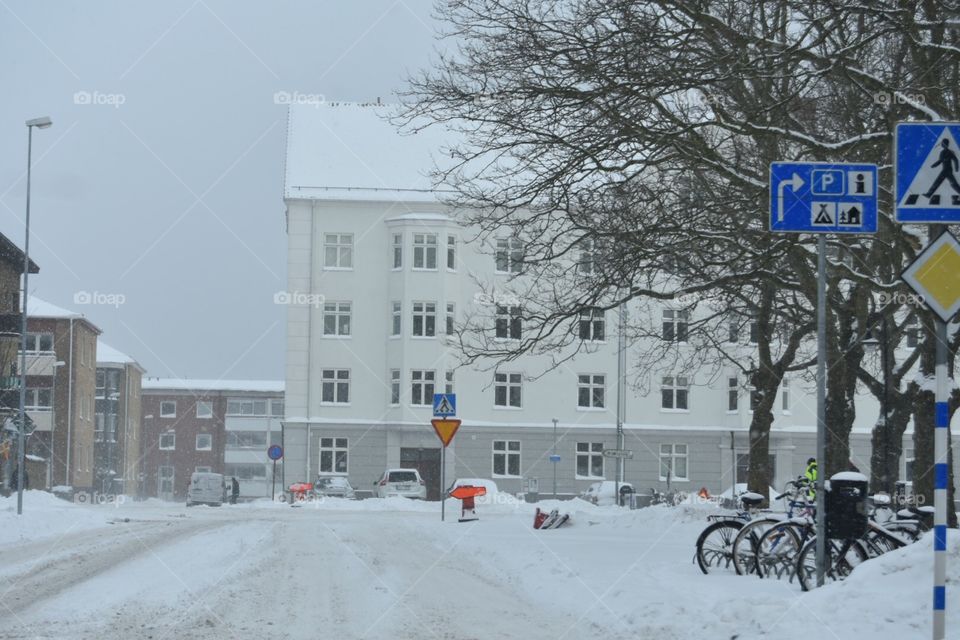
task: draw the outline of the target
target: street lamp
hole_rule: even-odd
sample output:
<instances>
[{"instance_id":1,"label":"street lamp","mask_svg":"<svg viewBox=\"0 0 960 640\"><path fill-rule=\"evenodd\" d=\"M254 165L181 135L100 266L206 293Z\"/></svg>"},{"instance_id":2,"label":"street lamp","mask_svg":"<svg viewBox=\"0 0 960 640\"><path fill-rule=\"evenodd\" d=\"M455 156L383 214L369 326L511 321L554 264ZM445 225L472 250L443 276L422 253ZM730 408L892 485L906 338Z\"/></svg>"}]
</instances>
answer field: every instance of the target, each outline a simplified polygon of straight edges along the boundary
<instances>
[{"instance_id":1,"label":"street lamp","mask_svg":"<svg viewBox=\"0 0 960 640\"><path fill-rule=\"evenodd\" d=\"M32 132L34 127L41 129L49 128L52 124L52 120L46 116L25 121L28 129L28 152L26 192L25 231L22 302L21 331L19 415L20 421L18 432L17 473L17 514L22 515L24 463L25 465L25 443L24 432L26 425L25 403L26 399L26 364L28 293L30 217L31 172L32 164Z\"/></svg>"}]
</instances>

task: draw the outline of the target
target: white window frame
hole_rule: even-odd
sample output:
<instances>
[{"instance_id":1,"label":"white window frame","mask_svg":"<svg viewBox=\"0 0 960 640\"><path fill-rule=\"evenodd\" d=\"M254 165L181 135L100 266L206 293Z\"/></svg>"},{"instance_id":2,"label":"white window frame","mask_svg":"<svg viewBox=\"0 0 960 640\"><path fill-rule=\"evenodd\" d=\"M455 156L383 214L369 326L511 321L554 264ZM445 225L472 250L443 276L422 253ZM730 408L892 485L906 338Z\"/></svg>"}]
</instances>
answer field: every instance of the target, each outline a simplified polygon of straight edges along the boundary
<instances>
[{"instance_id":1,"label":"white window frame","mask_svg":"<svg viewBox=\"0 0 960 640\"><path fill-rule=\"evenodd\" d=\"M199 400L196 402L195 413L197 419L212 419L213 415L213 405L212 401L206 400ZM208 410L205 412L201 412L201 407L204 407Z\"/></svg>"},{"instance_id":2,"label":"white window frame","mask_svg":"<svg viewBox=\"0 0 960 640\"><path fill-rule=\"evenodd\" d=\"M605 479L605 460L602 454L604 447L602 442L576 442L574 450L574 470L576 479L597 480L601 480ZM581 458L586 458L586 468L589 473L585 475L579 472ZM593 474L594 464L598 458L600 465L600 475Z\"/></svg>"},{"instance_id":3,"label":"white window frame","mask_svg":"<svg viewBox=\"0 0 960 640\"><path fill-rule=\"evenodd\" d=\"M324 301L323 305L322 328L322 334L324 338L347 338L351 337L352 327L352 302L346 301L336 301L328 302ZM333 322L332 332L328 332L327 322L328 318L332 318Z\"/></svg>"},{"instance_id":4,"label":"white window frame","mask_svg":"<svg viewBox=\"0 0 960 640\"><path fill-rule=\"evenodd\" d=\"M26 389L25 410L34 412L52 411L53 395L53 391L52 387L34 387ZM46 390L49 400L49 404L41 404L40 399L40 393Z\"/></svg>"},{"instance_id":5,"label":"white window frame","mask_svg":"<svg viewBox=\"0 0 960 640\"><path fill-rule=\"evenodd\" d=\"M580 411L601 411L606 409L606 378L605 374L594 374L582 373L577 375L577 409ZM587 392L587 404L581 404L582 399L581 394L582 390ZM596 403L597 398L595 393L598 389L600 392L600 404Z\"/></svg>"},{"instance_id":6,"label":"white window frame","mask_svg":"<svg viewBox=\"0 0 960 640\"><path fill-rule=\"evenodd\" d=\"M728 382L727 389L727 413L733 414L739 412L739 379L735 376L731 376L727 378Z\"/></svg>"},{"instance_id":7,"label":"white window frame","mask_svg":"<svg viewBox=\"0 0 960 640\"><path fill-rule=\"evenodd\" d=\"M518 372L494 372L494 408L500 410L518 410L523 408L522 395L523 397L522 380L522 374ZM514 404L514 396L512 392L516 389L516 404ZM500 396L502 392L504 402L500 402Z\"/></svg>"},{"instance_id":8,"label":"white window frame","mask_svg":"<svg viewBox=\"0 0 960 640\"><path fill-rule=\"evenodd\" d=\"M522 270L523 246L519 239L511 237L512 238L500 238L496 240L495 261L495 272L499 274L519 274Z\"/></svg>"},{"instance_id":9,"label":"white window frame","mask_svg":"<svg viewBox=\"0 0 960 640\"><path fill-rule=\"evenodd\" d=\"M390 406L399 406L401 394L401 369L390 369Z\"/></svg>"},{"instance_id":10,"label":"white window frame","mask_svg":"<svg viewBox=\"0 0 960 640\"><path fill-rule=\"evenodd\" d=\"M577 272L584 275L591 275L596 273L596 242L591 238L585 238L580 241L580 246L579 259L577 263Z\"/></svg>"},{"instance_id":11,"label":"white window frame","mask_svg":"<svg viewBox=\"0 0 960 640\"><path fill-rule=\"evenodd\" d=\"M195 451L213 451L213 435L209 433L197 433L195 440ZM202 436L209 440L209 446L205 447L201 447L200 441Z\"/></svg>"},{"instance_id":12,"label":"white window frame","mask_svg":"<svg viewBox=\"0 0 960 640\"><path fill-rule=\"evenodd\" d=\"M689 446L685 443L661 443L660 448L658 473L660 481L667 481L667 477L664 472L665 468L664 463L665 460L669 462L670 476L670 481L689 481ZM680 459L684 460L685 472L685 476L680 476L676 475L676 461ZM683 447L683 453L678 452L678 447Z\"/></svg>"},{"instance_id":13,"label":"white window frame","mask_svg":"<svg viewBox=\"0 0 960 640\"><path fill-rule=\"evenodd\" d=\"M675 342L680 344L684 344L688 341L689 335L689 311L685 310L667 309L662 309L662 340L669 342Z\"/></svg>"},{"instance_id":14,"label":"white window frame","mask_svg":"<svg viewBox=\"0 0 960 640\"><path fill-rule=\"evenodd\" d=\"M606 339L605 312L601 309L591 307L580 312L578 326L578 336L582 341L587 342L605 343ZM597 337L597 333L601 333L601 337ZM599 332L597 330L599 326Z\"/></svg>"},{"instance_id":15,"label":"white window frame","mask_svg":"<svg viewBox=\"0 0 960 640\"><path fill-rule=\"evenodd\" d=\"M353 270L353 250L354 246L352 233L324 233L323 242L323 262L325 270ZM330 260L330 252L331 248L335 253L335 259Z\"/></svg>"},{"instance_id":16,"label":"white window frame","mask_svg":"<svg viewBox=\"0 0 960 640\"><path fill-rule=\"evenodd\" d=\"M445 373L445 393L451 394L455 393L455 381L454 377L455 373L454 370L447 370Z\"/></svg>"},{"instance_id":17,"label":"white window frame","mask_svg":"<svg viewBox=\"0 0 960 640\"><path fill-rule=\"evenodd\" d=\"M390 338L396 338L402 335L402 301L391 301L391 329Z\"/></svg>"},{"instance_id":18,"label":"white window frame","mask_svg":"<svg viewBox=\"0 0 960 640\"><path fill-rule=\"evenodd\" d=\"M159 434L158 443L158 450L163 451L176 451L176 433L172 431L168 431L163 433ZM164 446L164 439L168 437L172 438L170 446Z\"/></svg>"},{"instance_id":19,"label":"white window frame","mask_svg":"<svg viewBox=\"0 0 960 640\"><path fill-rule=\"evenodd\" d=\"M54 334L49 332L28 332L27 337L27 344L26 353L30 354L39 353L55 353L54 340ZM42 343L46 341L45 338L49 338L50 348L48 349L41 349Z\"/></svg>"},{"instance_id":20,"label":"white window frame","mask_svg":"<svg viewBox=\"0 0 960 640\"><path fill-rule=\"evenodd\" d=\"M175 418L177 414L176 411L176 406L177 402L174 400L165 400L160 402L160 418ZM172 404L173 408L172 412L164 412L164 405L169 405Z\"/></svg>"},{"instance_id":21,"label":"white window frame","mask_svg":"<svg viewBox=\"0 0 960 640\"><path fill-rule=\"evenodd\" d=\"M445 335L455 335L455 303L451 302L446 302Z\"/></svg>"},{"instance_id":22,"label":"white window frame","mask_svg":"<svg viewBox=\"0 0 960 640\"><path fill-rule=\"evenodd\" d=\"M437 331L437 302L415 301L412 304L412 318L411 335L415 338L435 338ZM418 332L418 318L420 322L419 333ZM432 331L431 328L431 319L432 321Z\"/></svg>"},{"instance_id":23,"label":"white window frame","mask_svg":"<svg viewBox=\"0 0 960 640\"><path fill-rule=\"evenodd\" d=\"M522 307L515 305L511 306L503 305L495 305L495 335L497 340L509 340L516 341L522 339Z\"/></svg>"},{"instance_id":24,"label":"white window frame","mask_svg":"<svg viewBox=\"0 0 960 640\"><path fill-rule=\"evenodd\" d=\"M351 369L327 368L321 369L321 404L328 406L350 406L351 388ZM333 400L324 400L327 395L326 390L329 385L332 395ZM340 399L345 394L347 399ZM343 376L344 372L347 376Z\"/></svg>"},{"instance_id":25,"label":"white window frame","mask_svg":"<svg viewBox=\"0 0 960 640\"><path fill-rule=\"evenodd\" d=\"M174 465L159 465L158 468L157 478L158 482L158 493L162 495L169 494L173 494L175 491L175 486L176 470ZM164 491L164 484L169 482L169 489ZM165 475L167 471L169 471L169 475Z\"/></svg>"},{"instance_id":26,"label":"white window frame","mask_svg":"<svg viewBox=\"0 0 960 640\"><path fill-rule=\"evenodd\" d=\"M403 233L394 233L392 236L392 251L391 255L392 263L392 271L398 271L402 269L403 261Z\"/></svg>"},{"instance_id":27,"label":"white window frame","mask_svg":"<svg viewBox=\"0 0 960 640\"><path fill-rule=\"evenodd\" d=\"M321 437L319 440L318 453L318 474L322 476L345 476L349 474L349 438L343 437ZM324 454L328 454L328 460L326 466L324 463ZM343 463L341 471L339 468L341 459Z\"/></svg>"},{"instance_id":28,"label":"white window frame","mask_svg":"<svg viewBox=\"0 0 960 640\"><path fill-rule=\"evenodd\" d=\"M456 272L457 270L456 264L457 244L457 236L448 233L447 238L447 251L446 260L447 270L450 272Z\"/></svg>"},{"instance_id":29,"label":"white window frame","mask_svg":"<svg viewBox=\"0 0 960 640\"><path fill-rule=\"evenodd\" d=\"M784 415L792 415L790 407L790 390L788 378L784 378L781 382L781 413Z\"/></svg>"},{"instance_id":30,"label":"white window frame","mask_svg":"<svg viewBox=\"0 0 960 640\"><path fill-rule=\"evenodd\" d=\"M522 446L520 440L492 440L491 476L494 478L522 478ZM497 458L503 458L503 473L497 473ZM516 469L516 473L510 473L511 465L511 460L515 460ZM498 445L502 445L502 448L498 449ZM513 444L517 448L510 448Z\"/></svg>"},{"instance_id":31,"label":"white window frame","mask_svg":"<svg viewBox=\"0 0 960 640\"><path fill-rule=\"evenodd\" d=\"M690 410L690 390L689 379L685 376L663 376L661 386L661 412L669 412L688 413ZM664 392L670 392L671 396L670 406L666 406ZM679 407L681 396L684 400L685 407Z\"/></svg>"},{"instance_id":32,"label":"white window frame","mask_svg":"<svg viewBox=\"0 0 960 640\"><path fill-rule=\"evenodd\" d=\"M412 269L415 271L437 271L438 247L438 237L436 233L413 233L413 260Z\"/></svg>"},{"instance_id":33,"label":"white window frame","mask_svg":"<svg viewBox=\"0 0 960 640\"><path fill-rule=\"evenodd\" d=\"M423 370L415 369L411 371L411 406L432 406L433 402L433 396L436 391L436 370Z\"/></svg>"}]
</instances>

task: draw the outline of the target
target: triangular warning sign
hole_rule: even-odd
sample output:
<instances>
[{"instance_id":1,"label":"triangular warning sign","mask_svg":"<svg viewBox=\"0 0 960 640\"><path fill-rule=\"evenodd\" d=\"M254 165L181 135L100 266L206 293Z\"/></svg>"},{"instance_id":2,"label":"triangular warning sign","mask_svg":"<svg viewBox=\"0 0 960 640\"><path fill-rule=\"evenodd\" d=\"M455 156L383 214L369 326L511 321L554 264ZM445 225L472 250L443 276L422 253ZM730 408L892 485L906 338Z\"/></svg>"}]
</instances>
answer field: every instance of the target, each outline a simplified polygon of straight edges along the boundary
<instances>
[{"instance_id":1,"label":"triangular warning sign","mask_svg":"<svg viewBox=\"0 0 960 640\"><path fill-rule=\"evenodd\" d=\"M461 424L461 420L455 419L438 418L431 421L433 427L437 435L445 447L449 445L455 435Z\"/></svg>"},{"instance_id":2,"label":"triangular warning sign","mask_svg":"<svg viewBox=\"0 0 960 640\"><path fill-rule=\"evenodd\" d=\"M956 208L960 202L960 150L955 139L948 128L945 126L911 181L898 206L902 208L942 208L949 209Z\"/></svg>"}]
</instances>

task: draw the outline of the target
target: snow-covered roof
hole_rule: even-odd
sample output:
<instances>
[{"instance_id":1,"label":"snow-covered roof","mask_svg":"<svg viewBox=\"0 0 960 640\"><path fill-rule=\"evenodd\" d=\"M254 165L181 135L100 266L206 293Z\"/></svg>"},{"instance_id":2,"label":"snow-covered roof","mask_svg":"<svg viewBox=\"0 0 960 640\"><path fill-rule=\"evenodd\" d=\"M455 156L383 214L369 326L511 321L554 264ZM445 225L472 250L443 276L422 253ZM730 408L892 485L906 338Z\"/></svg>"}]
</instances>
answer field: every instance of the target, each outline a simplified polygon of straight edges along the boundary
<instances>
[{"instance_id":1,"label":"snow-covered roof","mask_svg":"<svg viewBox=\"0 0 960 640\"><path fill-rule=\"evenodd\" d=\"M133 358L109 345L99 338L97 344L97 364L113 364L134 365L142 371L145 371Z\"/></svg>"},{"instance_id":2,"label":"snow-covered roof","mask_svg":"<svg viewBox=\"0 0 960 640\"><path fill-rule=\"evenodd\" d=\"M397 109L395 105L344 103L294 104L289 106L284 188L284 197L290 199L355 200L435 202L437 194L429 174L449 143L449 138L440 127L430 127L414 134L402 134L386 119Z\"/></svg>"},{"instance_id":3,"label":"snow-covered roof","mask_svg":"<svg viewBox=\"0 0 960 640\"><path fill-rule=\"evenodd\" d=\"M142 383L142 390L203 391L228 391L282 393L284 389L284 380L225 380L203 379L163 378L143 378Z\"/></svg>"},{"instance_id":4,"label":"snow-covered roof","mask_svg":"<svg viewBox=\"0 0 960 640\"><path fill-rule=\"evenodd\" d=\"M27 303L27 307L28 317L65 319L74 318L83 318L83 314L68 310L31 295L29 295Z\"/></svg>"}]
</instances>

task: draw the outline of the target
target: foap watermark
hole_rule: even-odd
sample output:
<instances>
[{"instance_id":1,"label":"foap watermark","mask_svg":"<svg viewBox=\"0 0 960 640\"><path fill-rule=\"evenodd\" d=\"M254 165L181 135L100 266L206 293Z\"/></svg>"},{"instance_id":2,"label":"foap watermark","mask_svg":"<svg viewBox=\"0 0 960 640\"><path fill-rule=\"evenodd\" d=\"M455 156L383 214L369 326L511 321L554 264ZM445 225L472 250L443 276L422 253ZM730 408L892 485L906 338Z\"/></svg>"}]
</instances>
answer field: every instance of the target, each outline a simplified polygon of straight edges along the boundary
<instances>
[{"instance_id":1,"label":"foap watermark","mask_svg":"<svg viewBox=\"0 0 960 640\"><path fill-rule=\"evenodd\" d=\"M922 94L916 93L911 93L896 91L892 93L888 92L877 92L873 94L873 100L875 104L882 106L889 106L895 104L918 104L922 105L925 104L925 98Z\"/></svg>"},{"instance_id":2,"label":"foap watermark","mask_svg":"<svg viewBox=\"0 0 960 640\"><path fill-rule=\"evenodd\" d=\"M878 297L878 302L882 305L899 305L922 306L926 305L925 297L921 294L909 292L881 292Z\"/></svg>"},{"instance_id":3,"label":"foap watermark","mask_svg":"<svg viewBox=\"0 0 960 640\"><path fill-rule=\"evenodd\" d=\"M100 305L111 306L118 308L126 302L126 298L124 294L118 293L105 293L97 291L90 292L86 291L79 291L74 294L73 298L74 304L83 305Z\"/></svg>"},{"instance_id":4,"label":"foap watermark","mask_svg":"<svg viewBox=\"0 0 960 640\"><path fill-rule=\"evenodd\" d=\"M80 491L73 494L73 501L75 504L96 505L111 505L115 507L119 507L124 504L126 500L126 496L122 494L115 494L95 492Z\"/></svg>"},{"instance_id":5,"label":"foap watermark","mask_svg":"<svg viewBox=\"0 0 960 640\"><path fill-rule=\"evenodd\" d=\"M273 298L274 304L283 305L294 305L311 306L318 308L325 302L325 296L321 294L315 294L296 291L291 292L283 291L279 291L274 294Z\"/></svg>"},{"instance_id":6,"label":"foap watermark","mask_svg":"<svg viewBox=\"0 0 960 640\"><path fill-rule=\"evenodd\" d=\"M275 104L282 105L308 105L318 107L326 103L325 95L321 94L302 93L298 91L289 92L287 91L279 91L274 93L273 99Z\"/></svg>"},{"instance_id":7,"label":"foap watermark","mask_svg":"<svg viewBox=\"0 0 960 640\"><path fill-rule=\"evenodd\" d=\"M80 105L111 106L117 109L126 102L126 98L124 94L120 93L106 93L94 90L92 91L81 90L73 93L73 104Z\"/></svg>"},{"instance_id":8,"label":"foap watermark","mask_svg":"<svg viewBox=\"0 0 960 640\"><path fill-rule=\"evenodd\" d=\"M520 297L512 293L488 292L479 292L474 294L474 303L480 306L521 306L521 301Z\"/></svg>"}]
</instances>

